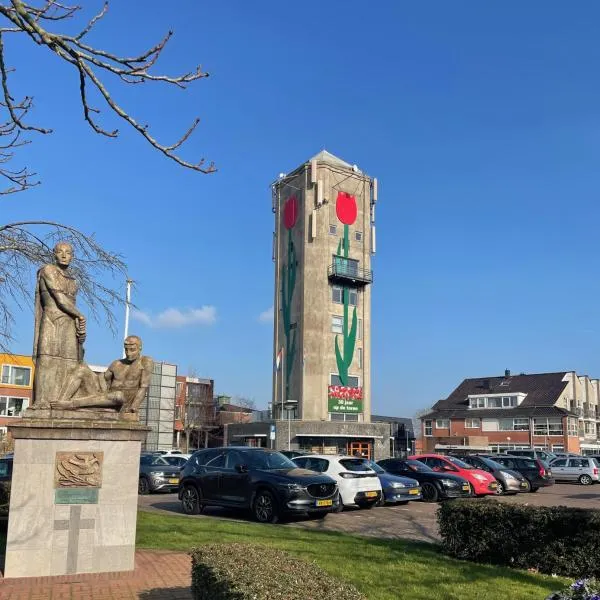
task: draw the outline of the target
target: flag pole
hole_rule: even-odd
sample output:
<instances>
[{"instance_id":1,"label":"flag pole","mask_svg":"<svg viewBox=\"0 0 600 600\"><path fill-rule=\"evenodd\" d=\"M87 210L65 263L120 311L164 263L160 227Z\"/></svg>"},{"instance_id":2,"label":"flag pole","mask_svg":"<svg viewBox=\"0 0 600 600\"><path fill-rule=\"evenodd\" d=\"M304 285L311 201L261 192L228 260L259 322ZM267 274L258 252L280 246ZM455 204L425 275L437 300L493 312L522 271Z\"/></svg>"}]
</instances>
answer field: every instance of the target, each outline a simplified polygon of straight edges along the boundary
<instances>
[{"instance_id":1,"label":"flag pole","mask_svg":"<svg viewBox=\"0 0 600 600\"><path fill-rule=\"evenodd\" d=\"M281 418L283 421L284 415L283 411L284 409L284 391L285 369L285 362L286 358L285 353L283 347L281 350L282 355L281 368Z\"/></svg>"}]
</instances>

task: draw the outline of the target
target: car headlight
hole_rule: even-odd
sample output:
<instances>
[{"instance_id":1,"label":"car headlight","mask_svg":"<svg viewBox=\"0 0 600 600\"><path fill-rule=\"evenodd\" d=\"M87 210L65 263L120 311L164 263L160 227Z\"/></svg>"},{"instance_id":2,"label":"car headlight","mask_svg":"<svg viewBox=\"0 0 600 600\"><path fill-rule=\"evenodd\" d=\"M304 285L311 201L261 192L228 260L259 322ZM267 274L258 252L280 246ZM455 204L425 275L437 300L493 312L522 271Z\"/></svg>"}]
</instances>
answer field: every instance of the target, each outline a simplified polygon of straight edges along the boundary
<instances>
[{"instance_id":1,"label":"car headlight","mask_svg":"<svg viewBox=\"0 0 600 600\"><path fill-rule=\"evenodd\" d=\"M459 485L458 484L455 480L447 479L442 479L441 482L443 486L448 487L456 487Z\"/></svg>"},{"instance_id":2,"label":"car headlight","mask_svg":"<svg viewBox=\"0 0 600 600\"><path fill-rule=\"evenodd\" d=\"M163 472L152 472L151 475L153 477L159 478L160 477L164 477L165 475L165 473Z\"/></svg>"},{"instance_id":3,"label":"car headlight","mask_svg":"<svg viewBox=\"0 0 600 600\"><path fill-rule=\"evenodd\" d=\"M406 486L401 482L391 482L389 485L389 487L396 489L401 488L405 488Z\"/></svg>"},{"instance_id":4,"label":"car headlight","mask_svg":"<svg viewBox=\"0 0 600 600\"><path fill-rule=\"evenodd\" d=\"M479 481L483 482L487 481L487 477L481 474L476 473L472 475Z\"/></svg>"},{"instance_id":5,"label":"car headlight","mask_svg":"<svg viewBox=\"0 0 600 600\"><path fill-rule=\"evenodd\" d=\"M279 486L280 487L289 491L293 491L298 492L305 490L303 486L297 483L280 483Z\"/></svg>"}]
</instances>

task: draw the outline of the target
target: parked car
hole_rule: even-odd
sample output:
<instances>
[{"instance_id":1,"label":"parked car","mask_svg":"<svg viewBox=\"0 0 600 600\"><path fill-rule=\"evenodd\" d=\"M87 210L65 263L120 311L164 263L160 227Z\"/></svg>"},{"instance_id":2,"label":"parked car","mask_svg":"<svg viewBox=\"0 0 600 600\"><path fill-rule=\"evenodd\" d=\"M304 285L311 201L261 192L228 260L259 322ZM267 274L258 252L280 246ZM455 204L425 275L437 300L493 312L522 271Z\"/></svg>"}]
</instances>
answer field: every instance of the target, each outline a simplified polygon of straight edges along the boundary
<instances>
[{"instance_id":1,"label":"parked car","mask_svg":"<svg viewBox=\"0 0 600 600\"><path fill-rule=\"evenodd\" d=\"M138 493L144 495L152 492L161 491L177 491L179 484L180 467L169 464L163 456L144 454L140 458L140 469L139 476Z\"/></svg>"},{"instance_id":2,"label":"parked car","mask_svg":"<svg viewBox=\"0 0 600 600\"><path fill-rule=\"evenodd\" d=\"M555 454L547 451L530 448L531 449L517 450L506 450L505 454L516 456L526 456L530 458L536 458L540 459L548 465L556 456Z\"/></svg>"},{"instance_id":3,"label":"parked car","mask_svg":"<svg viewBox=\"0 0 600 600\"><path fill-rule=\"evenodd\" d=\"M180 454L164 454L160 456L164 460L171 466L175 466L181 469L185 465L187 461L192 455Z\"/></svg>"},{"instance_id":4,"label":"parked car","mask_svg":"<svg viewBox=\"0 0 600 600\"><path fill-rule=\"evenodd\" d=\"M307 514L321 519L338 506L338 486L331 477L300 468L289 459L277 451L261 448L237 447L206 449L195 452L183 468L179 485L179 496L185 514L199 514L207 505L249 509L259 522L275 523L285 514Z\"/></svg>"},{"instance_id":5,"label":"parked car","mask_svg":"<svg viewBox=\"0 0 600 600\"><path fill-rule=\"evenodd\" d=\"M416 479L387 473L384 469L375 462L371 460L364 460L367 464L377 475L381 484L383 493L379 504L387 503L392 504L406 505L409 501L422 500L422 492L420 484Z\"/></svg>"},{"instance_id":6,"label":"parked car","mask_svg":"<svg viewBox=\"0 0 600 600\"><path fill-rule=\"evenodd\" d=\"M558 458L550 463L554 478L558 481L577 481L583 485L589 485L596 483L600 480L599 470L600 464L595 458L587 457Z\"/></svg>"},{"instance_id":7,"label":"parked car","mask_svg":"<svg viewBox=\"0 0 600 600\"><path fill-rule=\"evenodd\" d=\"M531 492L537 492L540 487L547 487L555 484L552 475L552 471L547 464L538 458L522 457L507 455L488 455L488 457L501 464L507 468L521 473L529 483Z\"/></svg>"},{"instance_id":8,"label":"parked car","mask_svg":"<svg viewBox=\"0 0 600 600\"><path fill-rule=\"evenodd\" d=\"M5 456L0 459L0 484L5 483L10 483L12 478L13 462L13 456Z\"/></svg>"},{"instance_id":9,"label":"parked car","mask_svg":"<svg viewBox=\"0 0 600 600\"><path fill-rule=\"evenodd\" d=\"M417 460L390 458L378 461L377 464L388 473L413 478L420 483L422 491L422 499L426 502L435 502L441 500L471 496L471 490L469 482L460 476L448 473L437 473L425 464Z\"/></svg>"},{"instance_id":10,"label":"parked car","mask_svg":"<svg viewBox=\"0 0 600 600\"><path fill-rule=\"evenodd\" d=\"M295 457L302 456L306 455L308 453L299 451L291 450L283 450L279 452L287 457L291 459Z\"/></svg>"},{"instance_id":11,"label":"parked car","mask_svg":"<svg viewBox=\"0 0 600 600\"><path fill-rule=\"evenodd\" d=\"M447 473L448 472L461 476L469 482L472 494L478 496L496 494L497 486L497 482L493 475L485 471L476 468L456 457L433 454L422 454L408 457L423 462L433 469L434 471Z\"/></svg>"},{"instance_id":12,"label":"parked car","mask_svg":"<svg viewBox=\"0 0 600 600\"><path fill-rule=\"evenodd\" d=\"M476 468L492 474L497 482L497 486L496 491L498 495L509 494L516 494L520 492L528 492L530 489L529 481L520 473L509 469L503 465L485 456L471 454L459 457L465 462Z\"/></svg>"},{"instance_id":13,"label":"parked car","mask_svg":"<svg viewBox=\"0 0 600 600\"><path fill-rule=\"evenodd\" d=\"M363 458L334 455L308 455L300 457L296 457L292 460L297 466L328 475L336 481L339 489L340 501L339 510L349 506L357 506L361 508L371 508L381 501L382 495L382 487L378 476L367 464Z\"/></svg>"}]
</instances>

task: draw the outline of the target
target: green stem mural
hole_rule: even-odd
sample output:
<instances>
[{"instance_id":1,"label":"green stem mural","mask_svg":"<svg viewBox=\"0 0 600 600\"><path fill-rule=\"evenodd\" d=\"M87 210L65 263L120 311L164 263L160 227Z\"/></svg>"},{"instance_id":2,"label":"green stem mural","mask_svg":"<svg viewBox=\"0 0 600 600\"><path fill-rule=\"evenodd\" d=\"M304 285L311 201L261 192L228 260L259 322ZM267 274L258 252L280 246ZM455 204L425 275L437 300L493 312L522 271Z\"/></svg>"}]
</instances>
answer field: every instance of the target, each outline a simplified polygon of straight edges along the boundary
<instances>
[{"instance_id":1,"label":"green stem mural","mask_svg":"<svg viewBox=\"0 0 600 600\"><path fill-rule=\"evenodd\" d=\"M336 335L335 342L335 350L337 367L341 385L348 386L348 372L352 362L353 358L356 340L357 318L356 306L354 306L350 328L348 330L349 320L349 290L345 285L343 288L343 327L342 331L343 341L342 347L343 353L341 352L338 339L340 335ZM349 251L349 225L344 224L344 234L338 245L337 256L342 258L342 251L344 260L340 262L339 266L343 269L348 269L347 262Z\"/></svg>"}]
</instances>

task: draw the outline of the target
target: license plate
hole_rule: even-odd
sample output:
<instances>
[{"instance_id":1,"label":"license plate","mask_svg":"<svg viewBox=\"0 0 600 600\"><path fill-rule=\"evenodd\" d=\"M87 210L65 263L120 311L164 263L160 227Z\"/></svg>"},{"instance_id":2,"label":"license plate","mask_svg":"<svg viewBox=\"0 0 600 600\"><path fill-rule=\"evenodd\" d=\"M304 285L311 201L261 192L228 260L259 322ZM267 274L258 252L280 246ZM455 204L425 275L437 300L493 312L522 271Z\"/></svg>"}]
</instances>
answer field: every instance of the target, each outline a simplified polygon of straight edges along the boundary
<instances>
[{"instance_id":1,"label":"license plate","mask_svg":"<svg viewBox=\"0 0 600 600\"><path fill-rule=\"evenodd\" d=\"M179 479L177 478L169 478L168 481L171 484L177 484L179 483Z\"/></svg>"},{"instance_id":2,"label":"license plate","mask_svg":"<svg viewBox=\"0 0 600 600\"><path fill-rule=\"evenodd\" d=\"M370 491L366 492L366 497L376 497L378 495L376 491Z\"/></svg>"},{"instance_id":3,"label":"license plate","mask_svg":"<svg viewBox=\"0 0 600 600\"><path fill-rule=\"evenodd\" d=\"M332 506L332 501L331 499L328 499L324 500L318 500L316 501L316 505L317 507Z\"/></svg>"},{"instance_id":4,"label":"license plate","mask_svg":"<svg viewBox=\"0 0 600 600\"><path fill-rule=\"evenodd\" d=\"M469 484L463 484L462 488L464 492L465 491L470 491L470 487Z\"/></svg>"},{"instance_id":5,"label":"license plate","mask_svg":"<svg viewBox=\"0 0 600 600\"><path fill-rule=\"evenodd\" d=\"M521 482L520 485L521 487L525 488L529 487L528 486L527 482Z\"/></svg>"},{"instance_id":6,"label":"license plate","mask_svg":"<svg viewBox=\"0 0 600 600\"><path fill-rule=\"evenodd\" d=\"M419 491L418 489L410 489L409 491L409 495L418 495Z\"/></svg>"}]
</instances>

